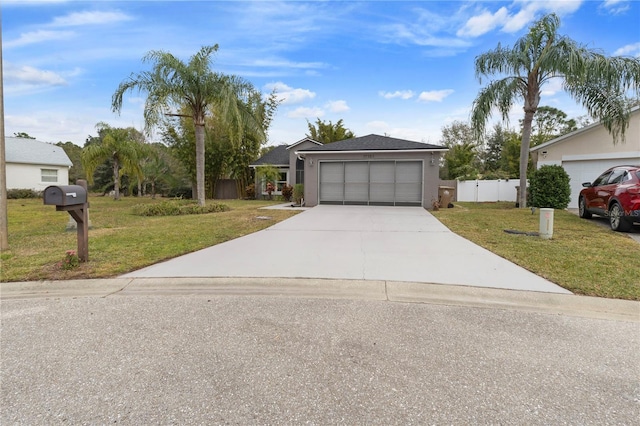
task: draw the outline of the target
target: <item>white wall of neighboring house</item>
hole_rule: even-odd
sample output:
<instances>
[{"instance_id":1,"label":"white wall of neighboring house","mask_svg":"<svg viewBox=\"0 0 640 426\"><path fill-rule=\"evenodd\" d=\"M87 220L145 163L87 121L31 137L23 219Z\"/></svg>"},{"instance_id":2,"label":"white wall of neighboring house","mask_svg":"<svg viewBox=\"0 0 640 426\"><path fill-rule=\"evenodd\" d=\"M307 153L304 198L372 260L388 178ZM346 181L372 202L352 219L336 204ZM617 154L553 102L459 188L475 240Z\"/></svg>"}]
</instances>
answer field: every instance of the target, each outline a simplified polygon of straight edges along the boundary
<instances>
[{"instance_id":1,"label":"white wall of neighboring house","mask_svg":"<svg viewBox=\"0 0 640 426\"><path fill-rule=\"evenodd\" d=\"M6 163L6 179L7 189L31 189L37 191L43 191L47 186L54 185L69 185L69 167L65 166L25 164L15 163ZM57 170L57 181L43 181L43 169L48 170ZM52 179L52 173L46 173L45 179Z\"/></svg>"},{"instance_id":2,"label":"white wall of neighboring house","mask_svg":"<svg viewBox=\"0 0 640 426\"><path fill-rule=\"evenodd\" d=\"M601 124L596 123L538 146L531 150L533 159L538 169L543 165L561 165L570 177L571 197L569 208L577 208L578 196L583 187L582 182L591 182L610 167L621 165L640 165L640 110L637 106L631 114L629 126L626 131L625 141L614 144L611 136Z\"/></svg>"}]
</instances>

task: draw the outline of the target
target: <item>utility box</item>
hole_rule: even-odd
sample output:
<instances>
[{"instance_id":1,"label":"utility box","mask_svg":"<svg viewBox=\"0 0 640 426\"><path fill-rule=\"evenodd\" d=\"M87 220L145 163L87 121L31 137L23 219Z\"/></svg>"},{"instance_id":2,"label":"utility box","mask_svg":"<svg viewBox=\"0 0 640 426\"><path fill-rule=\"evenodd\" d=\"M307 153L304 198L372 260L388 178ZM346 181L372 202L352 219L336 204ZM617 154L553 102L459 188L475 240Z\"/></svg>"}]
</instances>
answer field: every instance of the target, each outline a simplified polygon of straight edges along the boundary
<instances>
[{"instance_id":1,"label":"utility box","mask_svg":"<svg viewBox=\"0 0 640 426\"><path fill-rule=\"evenodd\" d=\"M49 186L44 190L43 195L44 205L52 205L64 207L82 205L87 203L87 192L85 188L79 185L68 185L64 186Z\"/></svg>"},{"instance_id":2,"label":"utility box","mask_svg":"<svg viewBox=\"0 0 640 426\"><path fill-rule=\"evenodd\" d=\"M550 239L553 237L554 219L554 208L541 208L540 211L539 234L542 239Z\"/></svg>"}]
</instances>

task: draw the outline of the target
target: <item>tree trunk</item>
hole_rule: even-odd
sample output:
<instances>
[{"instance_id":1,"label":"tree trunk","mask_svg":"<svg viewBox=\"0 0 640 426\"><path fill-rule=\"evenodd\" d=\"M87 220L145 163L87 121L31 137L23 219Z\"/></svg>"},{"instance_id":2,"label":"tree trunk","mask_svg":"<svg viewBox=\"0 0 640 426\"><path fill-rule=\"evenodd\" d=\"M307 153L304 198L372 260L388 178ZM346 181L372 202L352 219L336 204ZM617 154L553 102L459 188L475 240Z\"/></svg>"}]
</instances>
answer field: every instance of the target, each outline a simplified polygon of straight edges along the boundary
<instances>
[{"instance_id":1,"label":"tree trunk","mask_svg":"<svg viewBox=\"0 0 640 426\"><path fill-rule=\"evenodd\" d=\"M522 139L521 143L520 158L520 191L518 203L520 208L527 208L527 172L529 160L529 152L533 117L535 113L535 109L525 108L525 114L523 124Z\"/></svg>"},{"instance_id":2,"label":"tree trunk","mask_svg":"<svg viewBox=\"0 0 640 426\"><path fill-rule=\"evenodd\" d=\"M204 154L205 148L205 132L204 123L200 124L196 122L195 128L196 150L196 179L197 201L200 206L205 206L205 158Z\"/></svg>"},{"instance_id":3,"label":"tree trunk","mask_svg":"<svg viewBox=\"0 0 640 426\"><path fill-rule=\"evenodd\" d=\"M114 200L118 200L120 199L119 186L120 186L119 179L119 166L117 158L115 158L114 161L113 169L114 177Z\"/></svg>"}]
</instances>

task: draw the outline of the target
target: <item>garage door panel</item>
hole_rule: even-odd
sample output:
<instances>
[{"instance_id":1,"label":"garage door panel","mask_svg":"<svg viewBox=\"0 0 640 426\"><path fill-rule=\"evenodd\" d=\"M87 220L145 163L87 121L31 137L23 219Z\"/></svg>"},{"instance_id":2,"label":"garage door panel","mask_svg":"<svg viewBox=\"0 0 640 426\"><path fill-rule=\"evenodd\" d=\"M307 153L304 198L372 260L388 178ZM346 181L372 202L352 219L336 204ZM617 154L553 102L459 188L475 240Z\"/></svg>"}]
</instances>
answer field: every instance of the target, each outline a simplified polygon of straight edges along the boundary
<instances>
[{"instance_id":1,"label":"garage door panel","mask_svg":"<svg viewBox=\"0 0 640 426\"><path fill-rule=\"evenodd\" d=\"M369 166L368 162L344 162L345 176L345 192L344 197L345 203L354 204L364 204L366 205L369 199Z\"/></svg>"},{"instance_id":2,"label":"garage door panel","mask_svg":"<svg viewBox=\"0 0 640 426\"><path fill-rule=\"evenodd\" d=\"M320 169L320 187L319 200L322 203L337 202L342 202L344 197L344 163L322 163Z\"/></svg>"}]
</instances>

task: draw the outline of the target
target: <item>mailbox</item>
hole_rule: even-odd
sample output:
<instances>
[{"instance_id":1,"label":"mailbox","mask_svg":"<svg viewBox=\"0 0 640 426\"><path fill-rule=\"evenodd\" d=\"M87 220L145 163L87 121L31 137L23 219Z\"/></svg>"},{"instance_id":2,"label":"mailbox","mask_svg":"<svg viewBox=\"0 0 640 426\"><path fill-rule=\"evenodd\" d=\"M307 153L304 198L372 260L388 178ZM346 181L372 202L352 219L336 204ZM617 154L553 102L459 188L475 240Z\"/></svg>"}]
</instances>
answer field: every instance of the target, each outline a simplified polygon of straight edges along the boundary
<instances>
[{"instance_id":1,"label":"mailbox","mask_svg":"<svg viewBox=\"0 0 640 426\"><path fill-rule=\"evenodd\" d=\"M82 205L87 203L87 192L85 188L79 185L68 185L64 186L49 186L44 190L43 197L44 203L45 205L68 206Z\"/></svg>"}]
</instances>

